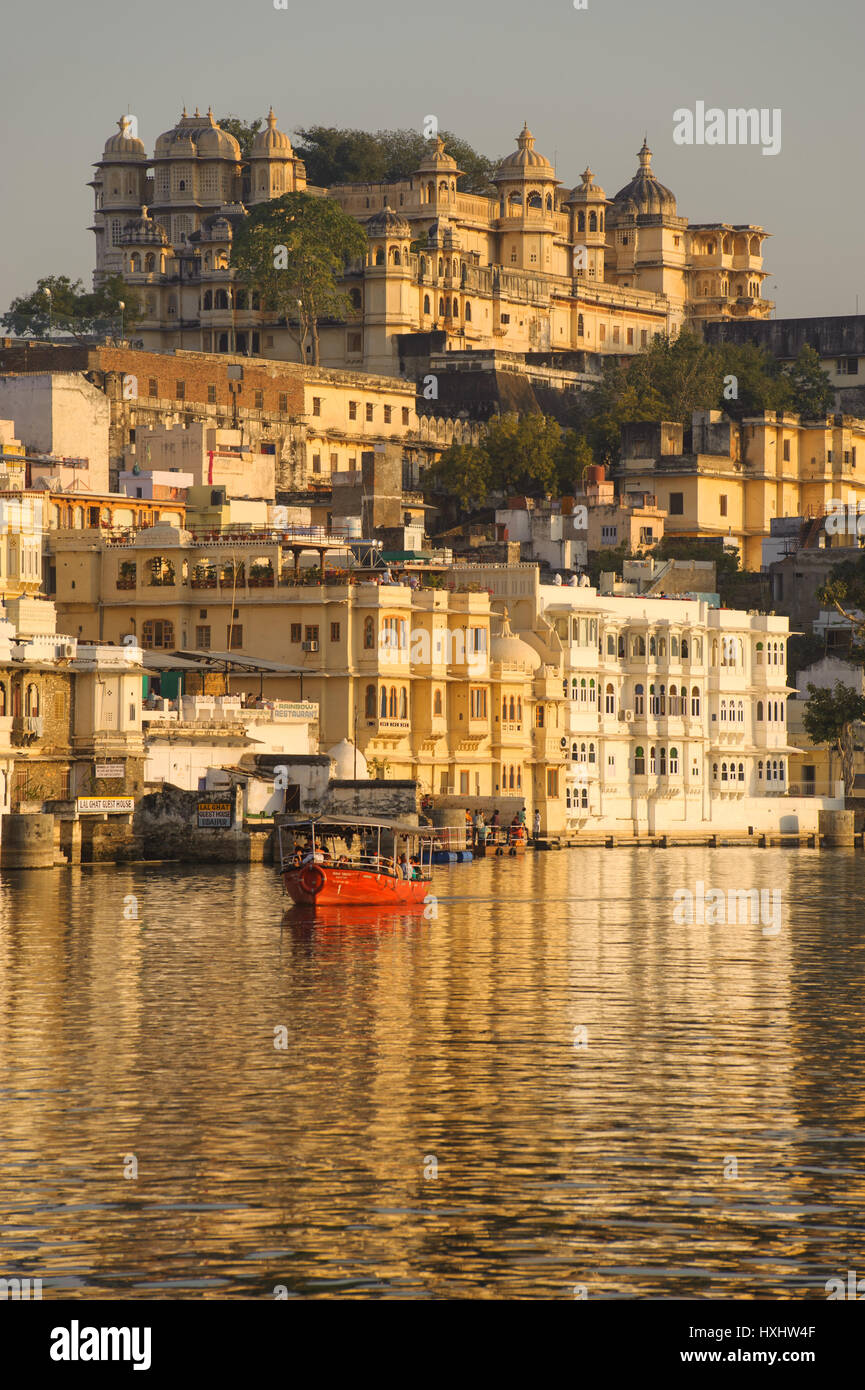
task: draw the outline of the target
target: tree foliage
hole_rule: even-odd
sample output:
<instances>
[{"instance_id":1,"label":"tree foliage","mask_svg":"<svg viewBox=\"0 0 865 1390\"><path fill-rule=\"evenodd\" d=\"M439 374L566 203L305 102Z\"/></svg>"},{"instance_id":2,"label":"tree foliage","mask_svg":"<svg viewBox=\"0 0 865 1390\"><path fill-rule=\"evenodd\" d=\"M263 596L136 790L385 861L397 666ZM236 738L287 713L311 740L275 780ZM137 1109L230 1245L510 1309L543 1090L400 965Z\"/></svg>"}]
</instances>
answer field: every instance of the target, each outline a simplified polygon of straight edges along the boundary
<instances>
[{"instance_id":1,"label":"tree foliage","mask_svg":"<svg viewBox=\"0 0 865 1390\"><path fill-rule=\"evenodd\" d=\"M242 159L247 160L250 155L253 141L263 124L262 119L258 118L251 122L247 122L233 113L217 119L217 125L235 137L240 145Z\"/></svg>"},{"instance_id":2,"label":"tree foliage","mask_svg":"<svg viewBox=\"0 0 865 1390\"><path fill-rule=\"evenodd\" d=\"M237 230L232 245L231 263L241 279L260 293L263 305L285 318L287 328L299 345L302 360L306 360L307 339L312 338L314 364L320 363L319 324L324 318L345 318L350 310L350 299L336 284L349 261L364 255L368 242L362 227L333 200L297 192L254 207Z\"/></svg>"},{"instance_id":3,"label":"tree foliage","mask_svg":"<svg viewBox=\"0 0 865 1390\"><path fill-rule=\"evenodd\" d=\"M425 476L426 491L431 495L445 494L456 498L463 509L482 508L491 494L540 496L574 491L582 482L585 469L595 459L587 442L570 430L565 430L551 417L537 413L522 415L510 413L493 418L480 444L450 446Z\"/></svg>"},{"instance_id":4,"label":"tree foliage","mask_svg":"<svg viewBox=\"0 0 865 1390\"><path fill-rule=\"evenodd\" d=\"M19 335L42 336L50 329L83 338L104 330L108 319L111 327L120 327L121 313L124 330L131 328L141 319L143 310L139 293L118 275L107 278L98 290L88 292L80 279L74 281L64 275L50 275L39 278L34 290L13 300L0 321L6 330ZM119 309L122 300L125 309Z\"/></svg>"},{"instance_id":5,"label":"tree foliage","mask_svg":"<svg viewBox=\"0 0 865 1390\"><path fill-rule=\"evenodd\" d=\"M296 152L305 162L308 180L312 185L325 187L343 183L385 183L408 179L431 149L431 141L418 130L404 128L372 132L351 128L339 128L314 125L295 130ZM462 191L496 193L490 177L499 163L479 153L467 142L452 132L442 130L440 134L449 153L463 172L457 184Z\"/></svg>"},{"instance_id":6,"label":"tree foliage","mask_svg":"<svg viewBox=\"0 0 865 1390\"><path fill-rule=\"evenodd\" d=\"M813 745L829 743L840 754L846 796L852 793L854 782L854 747L853 732L855 724L865 719L865 696L853 688L838 681L832 690L818 688L809 683L807 687L809 697L803 712L803 726Z\"/></svg>"}]
</instances>

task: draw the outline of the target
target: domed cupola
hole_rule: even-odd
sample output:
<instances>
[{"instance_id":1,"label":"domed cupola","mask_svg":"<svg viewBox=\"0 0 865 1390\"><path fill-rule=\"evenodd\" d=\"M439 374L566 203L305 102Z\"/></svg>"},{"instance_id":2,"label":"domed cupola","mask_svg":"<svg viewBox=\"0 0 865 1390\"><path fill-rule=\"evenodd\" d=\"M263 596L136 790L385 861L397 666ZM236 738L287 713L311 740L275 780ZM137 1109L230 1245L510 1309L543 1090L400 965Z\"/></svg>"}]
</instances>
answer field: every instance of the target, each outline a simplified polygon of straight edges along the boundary
<instances>
[{"instance_id":1,"label":"domed cupola","mask_svg":"<svg viewBox=\"0 0 865 1390\"><path fill-rule=\"evenodd\" d=\"M509 614L506 607L502 615L502 625L499 633L490 640L490 658L492 663L534 671L538 669L542 661L540 653L512 632L509 621Z\"/></svg>"},{"instance_id":2,"label":"domed cupola","mask_svg":"<svg viewBox=\"0 0 865 1390\"><path fill-rule=\"evenodd\" d=\"M677 207L674 193L658 181L651 168L652 153L645 139L639 154L640 166L634 177L615 195L610 215L612 220L647 215L670 217L677 217Z\"/></svg>"},{"instance_id":3,"label":"domed cupola","mask_svg":"<svg viewBox=\"0 0 865 1390\"><path fill-rule=\"evenodd\" d=\"M250 158L266 158L276 153L290 158L293 154L293 149L288 135L278 129L274 112L271 106L266 119L266 126L255 135L252 144Z\"/></svg>"},{"instance_id":4,"label":"domed cupola","mask_svg":"<svg viewBox=\"0 0 865 1390\"><path fill-rule=\"evenodd\" d=\"M213 115L212 109L208 108L207 116L203 119L208 123L193 136L199 157L206 159L223 159L237 164L241 163L241 149L236 137L219 127Z\"/></svg>"},{"instance_id":5,"label":"domed cupola","mask_svg":"<svg viewBox=\"0 0 865 1390\"><path fill-rule=\"evenodd\" d=\"M166 246L170 243L163 227L150 216L147 206L143 205L141 209L140 216L127 222L124 227L120 239L122 244L132 246Z\"/></svg>"},{"instance_id":6,"label":"domed cupola","mask_svg":"<svg viewBox=\"0 0 865 1390\"><path fill-rule=\"evenodd\" d=\"M493 176L493 182L498 183L516 180L554 180L554 169L549 160L535 149L535 138L525 123L523 129L517 139L517 150L502 160Z\"/></svg>"},{"instance_id":7,"label":"domed cupola","mask_svg":"<svg viewBox=\"0 0 865 1390\"><path fill-rule=\"evenodd\" d=\"M407 220L386 205L382 210L372 216L366 224L367 234L371 237L382 237L400 239L411 236L411 227Z\"/></svg>"},{"instance_id":8,"label":"domed cupola","mask_svg":"<svg viewBox=\"0 0 865 1390\"><path fill-rule=\"evenodd\" d=\"M370 245L368 264L374 266L400 267L402 272L407 272L409 265L409 250L412 232L408 221L386 205L382 210L372 216L366 224L366 230Z\"/></svg>"},{"instance_id":9,"label":"domed cupola","mask_svg":"<svg viewBox=\"0 0 865 1390\"><path fill-rule=\"evenodd\" d=\"M594 175L588 165L582 176L582 182L572 190L564 204L570 211L571 223L571 239L574 243L573 260L573 274L604 280L605 215L607 204L606 194L602 187L594 183Z\"/></svg>"},{"instance_id":10,"label":"domed cupola","mask_svg":"<svg viewBox=\"0 0 865 1390\"><path fill-rule=\"evenodd\" d=\"M147 162L147 157L145 147L142 141L129 133L133 124L131 116L123 115L118 122L118 133L111 136L105 143L102 161L113 164L131 162Z\"/></svg>"},{"instance_id":11,"label":"domed cupola","mask_svg":"<svg viewBox=\"0 0 865 1390\"><path fill-rule=\"evenodd\" d=\"M304 164L295 154L288 135L278 129L274 112L271 106L268 114L265 127L254 136L249 157L249 199L251 204L269 201L286 193L301 190L306 187L306 173Z\"/></svg>"},{"instance_id":12,"label":"domed cupola","mask_svg":"<svg viewBox=\"0 0 865 1390\"><path fill-rule=\"evenodd\" d=\"M421 201L433 205L450 203L455 200L457 191L457 181L463 172L458 168L456 160L446 152L444 142L441 137L437 135L432 149L422 160L415 172L421 192Z\"/></svg>"}]
</instances>

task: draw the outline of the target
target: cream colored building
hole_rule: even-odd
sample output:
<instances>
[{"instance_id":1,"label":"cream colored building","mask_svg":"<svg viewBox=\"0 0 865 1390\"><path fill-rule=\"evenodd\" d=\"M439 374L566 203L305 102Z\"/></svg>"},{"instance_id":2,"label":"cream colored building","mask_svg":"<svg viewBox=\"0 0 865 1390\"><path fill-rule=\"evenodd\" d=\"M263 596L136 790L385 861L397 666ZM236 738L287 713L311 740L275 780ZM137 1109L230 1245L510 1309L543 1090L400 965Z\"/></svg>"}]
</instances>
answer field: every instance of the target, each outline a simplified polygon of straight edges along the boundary
<instances>
[{"instance_id":1,"label":"cream colored building","mask_svg":"<svg viewBox=\"0 0 865 1390\"><path fill-rule=\"evenodd\" d=\"M676 333L684 322L768 316L772 305L762 298L764 229L756 225L692 224L678 214L676 199L651 170L652 154L644 140L635 176L610 200L587 167L579 184L567 190L526 126L494 175L497 197L460 192L458 164L437 138L410 178L390 184L351 184L307 191L334 198L365 226L370 243L366 258L349 268L343 284L350 305L344 322L320 326L323 363L399 376L404 335L435 334L429 345L439 351L497 347L515 351L636 353L660 333ZM212 115L184 112L175 126L158 137L152 159L121 117L119 132L108 139L91 184L95 196L96 282L118 273L142 294L146 315L136 330L147 348L186 347L297 359L298 344L235 278L230 266L233 233L248 208L307 186L305 169L271 111L245 163L235 138L218 127Z\"/></svg>"},{"instance_id":2,"label":"cream colored building","mask_svg":"<svg viewBox=\"0 0 865 1390\"><path fill-rule=\"evenodd\" d=\"M760 570L762 559L762 541L769 536L771 519L784 516L817 518L828 513L831 499L865 501L865 477L857 467L865 458L865 421L835 415L823 421L805 421L796 416L770 412L747 418L739 425L718 411L694 412L690 428L671 422L631 424L623 428L621 458L614 472L622 491L651 491L666 512L665 533L672 536L721 538L739 553L744 570Z\"/></svg>"}]
</instances>

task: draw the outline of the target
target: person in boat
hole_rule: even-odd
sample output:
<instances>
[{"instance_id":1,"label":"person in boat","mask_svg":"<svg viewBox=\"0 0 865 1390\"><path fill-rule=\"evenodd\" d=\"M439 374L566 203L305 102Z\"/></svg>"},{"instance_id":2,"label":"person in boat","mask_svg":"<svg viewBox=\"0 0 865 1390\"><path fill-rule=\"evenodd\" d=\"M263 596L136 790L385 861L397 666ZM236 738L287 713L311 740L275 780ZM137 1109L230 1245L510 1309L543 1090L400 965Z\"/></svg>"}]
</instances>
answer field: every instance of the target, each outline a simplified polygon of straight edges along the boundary
<instances>
[{"instance_id":1,"label":"person in boat","mask_svg":"<svg viewBox=\"0 0 865 1390\"><path fill-rule=\"evenodd\" d=\"M398 867L400 876L407 881L410 877L411 873L406 854L402 853L399 857Z\"/></svg>"},{"instance_id":2,"label":"person in boat","mask_svg":"<svg viewBox=\"0 0 865 1390\"><path fill-rule=\"evenodd\" d=\"M418 880L422 877L420 861L417 855L412 856L410 861L412 870L411 876L413 880Z\"/></svg>"}]
</instances>

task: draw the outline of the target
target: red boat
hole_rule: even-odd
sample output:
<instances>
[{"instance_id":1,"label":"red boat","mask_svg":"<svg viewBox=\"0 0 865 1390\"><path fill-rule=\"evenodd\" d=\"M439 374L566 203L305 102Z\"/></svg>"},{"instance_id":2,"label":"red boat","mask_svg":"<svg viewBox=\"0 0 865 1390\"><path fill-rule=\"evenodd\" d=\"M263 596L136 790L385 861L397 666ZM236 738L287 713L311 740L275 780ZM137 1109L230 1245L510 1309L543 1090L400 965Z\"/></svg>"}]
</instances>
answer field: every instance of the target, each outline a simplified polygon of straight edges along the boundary
<instances>
[{"instance_id":1,"label":"red boat","mask_svg":"<svg viewBox=\"0 0 865 1390\"><path fill-rule=\"evenodd\" d=\"M282 821L277 831L284 891L298 904L317 907L356 906L388 908L423 907L429 898L434 829L387 821L370 821L358 817L344 816Z\"/></svg>"}]
</instances>

